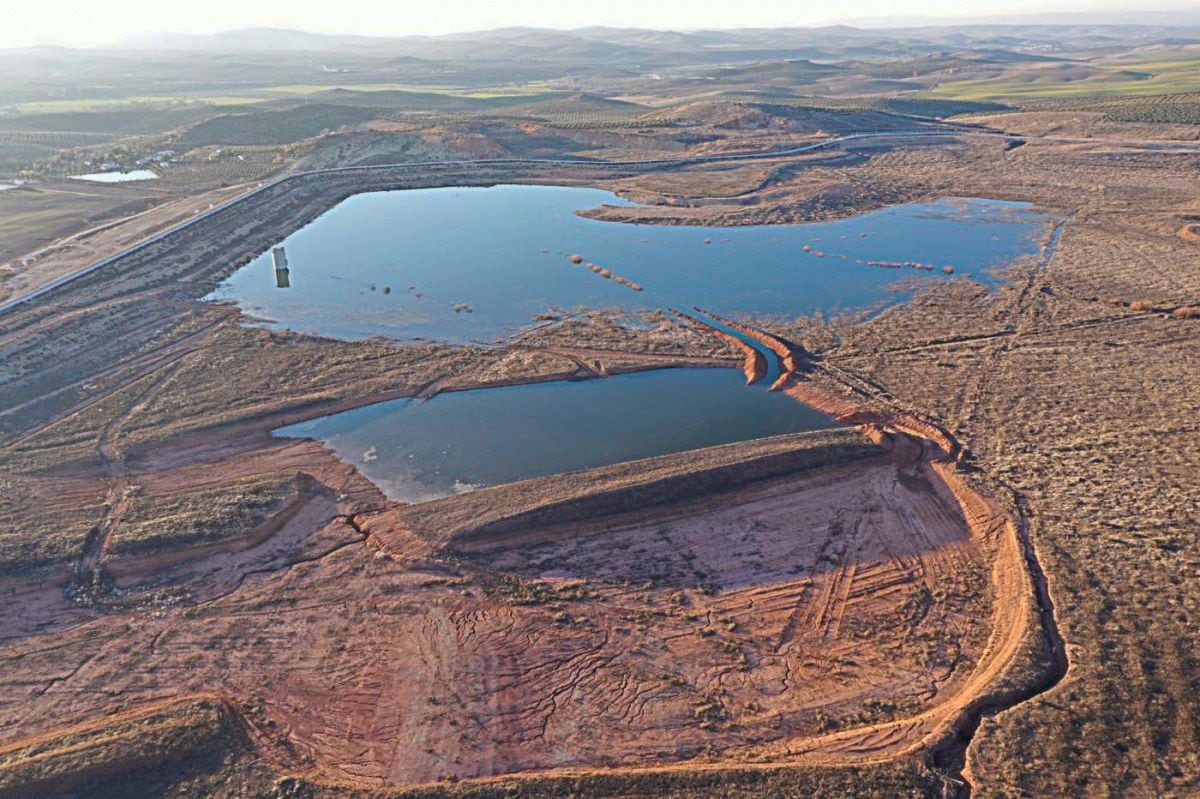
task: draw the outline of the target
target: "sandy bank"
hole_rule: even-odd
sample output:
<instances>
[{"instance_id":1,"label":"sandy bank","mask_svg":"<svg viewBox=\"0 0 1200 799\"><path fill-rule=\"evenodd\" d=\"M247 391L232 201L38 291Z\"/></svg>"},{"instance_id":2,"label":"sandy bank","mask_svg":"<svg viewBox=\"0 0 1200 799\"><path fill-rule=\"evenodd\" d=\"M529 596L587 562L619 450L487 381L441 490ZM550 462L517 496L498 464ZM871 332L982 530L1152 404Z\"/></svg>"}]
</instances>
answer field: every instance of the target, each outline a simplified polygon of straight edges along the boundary
<instances>
[{"instance_id":1,"label":"sandy bank","mask_svg":"<svg viewBox=\"0 0 1200 799\"><path fill-rule=\"evenodd\" d=\"M702 496L790 473L877 456L883 453L853 431L823 431L776 437L709 448L498 486L403 508L395 512L394 522L405 529L402 539L407 543L410 532L461 549L488 548L490 538L523 530L590 521L630 509L642 510L671 502ZM388 548L389 532L374 523L368 513L364 525Z\"/></svg>"},{"instance_id":2,"label":"sandy bank","mask_svg":"<svg viewBox=\"0 0 1200 799\"><path fill-rule=\"evenodd\" d=\"M746 378L747 385L754 384L763 378L767 372L766 358L755 348L737 337L703 321L672 308L672 313L684 321L709 333L721 340L737 348L743 355L743 364L742 368Z\"/></svg>"},{"instance_id":3,"label":"sandy bank","mask_svg":"<svg viewBox=\"0 0 1200 799\"><path fill-rule=\"evenodd\" d=\"M696 310L734 329L755 340L775 353L778 359L780 367L780 375L772 389L780 387L790 374L797 372L801 368L806 355L801 348L775 336L753 327L721 316L701 308Z\"/></svg>"}]
</instances>

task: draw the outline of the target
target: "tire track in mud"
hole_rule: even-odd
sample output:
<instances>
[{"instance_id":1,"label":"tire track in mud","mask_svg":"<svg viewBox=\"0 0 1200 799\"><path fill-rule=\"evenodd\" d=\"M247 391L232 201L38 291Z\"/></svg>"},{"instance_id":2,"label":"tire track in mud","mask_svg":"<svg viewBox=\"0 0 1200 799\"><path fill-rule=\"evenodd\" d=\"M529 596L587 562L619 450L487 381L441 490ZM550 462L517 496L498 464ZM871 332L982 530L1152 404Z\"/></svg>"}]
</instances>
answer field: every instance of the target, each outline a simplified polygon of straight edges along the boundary
<instances>
[{"instance_id":1,"label":"tire track in mud","mask_svg":"<svg viewBox=\"0 0 1200 799\"><path fill-rule=\"evenodd\" d=\"M1053 663L1034 684L1001 692L982 701L970 700L951 724L949 735L929 749L926 755L927 765L944 780L946 799L969 799L972 789L969 770L969 747L984 718L995 716L1043 693L1058 684L1068 669L1064 642L1058 627L1045 575L1028 534L1031 509L1022 496L1008 485L999 483L1012 499L1016 517L1011 522L1026 574L1030 580L1042 638ZM950 452L944 452L943 445L926 439L924 458L941 458L945 469L956 471L957 456L945 460L944 455L965 453L955 438L940 424L927 418L918 418L919 424L931 426L938 436L946 439ZM858 380L851 384L839 379L842 370L833 371L818 367L826 376L861 396L885 404L901 415L912 413L886 397L865 392ZM989 682L993 684L1012 664L1011 659L1003 664ZM994 687L985 686L983 696ZM915 435L912 431L905 430L906 435Z\"/></svg>"},{"instance_id":2,"label":"tire track in mud","mask_svg":"<svg viewBox=\"0 0 1200 799\"><path fill-rule=\"evenodd\" d=\"M1030 520L1034 514L1028 500L1008 483L997 480L1010 496L1016 512L1014 523L1017 539L1033 589L1038 622L1050 662L1037 682L985 702L969 713L960 728L951 739L930 753L930 762L956 783L955 799L969 799L973 789L970 771L969 748L984 719L996 716L1052 689L1066 676L1070 666L1063 637L1059 628L1047 579L1030 536ZM1054 258L1058 244L1077 212L1073 212L1057 224L1049 238L1042 258L1024 283L1013 305L1010 329L1013 335L1002 339L992 352L988 364L980 368L974 396L964 397L971 404L966 421L976 418L988 380L1000 362L1021 335L1022 322L1035 313L1031 298L1036 298L1035 287ZM1031 333L1037 333L1036 320L1029 320L1035 323Z\"/></svg>"},{"instance_id":3,"label":"tire track in mud","mask_svg":"<svg viewBox=\"0 0 1200 799\"><path fill-rule=\"evenodd\" d=\"M1029 521L1033 511L1023 496L1002 481L1000 486L1010 495L1015 518L1010 522L1030 585L1042 640L1052 663L1034 684L1002 691L988 698L988 691L996 692L995 682L1012 664L1019 648L990 676L975 699L968 699L949 723L948 733L926 753L926 763L943 781L945 798L969 799L972 789L967 751L984 718L991 717L1015 707L1056 686L1070 667L1045 575L1029 535ZM888 410L881 414L858 407L858 402L836 399L817 388L815 399L826 399L828 404L847 407L823 409L845 422L873 425L885 433L892 425L902 436L914 437L922 443L919 459L939 462L952 473L958 471L957 464L968 452L939 420L901 406L885 388L848 370L807 358L807 353L791 351L789 343L767 332L739 324L737 328L774 351L785 370L779 379L781 387L803 379L787 366L795 366L798 357L810 372L820 374L871 404L881 404ZM1021 320L1031 312L1031 298L1036 299L1035 285L1051 261L1067 224L1074 218L1074 213L1055 226L1037 268L1030 273L1012 306L1014 316L1005 335L991 337L999 342L991 357L998 361L1021 334ZM862 752L862 744L872 743L867 750L885 748L889 739L903 738L921 726L915 718L910 731L903 732L895 725L882 725L875 734L879 741L860 740L858 744L848 743L855 751ZM990 370L982 369L978 388L981 392ZM700 312L727 324L731 322L704 310ZM824 586L824 596L831 596L832 586ZM808 399L802 391L795 398L803 402ZM881 416L876 422L867 421L867 417Z\"/></svg>"},{"instance_id":4,"label":"tire track in mud","mask_svg":"<svg viewBox=\"0 0 1200 799\"><path fill-rule=\"evenodd\" d=\"M987 390L987 383L999 363L1010 350L1021 333L1022 321L1031 312L1031 298L1036 296L1035 287L1052 261L1066 228L1079 211L1072 212L1058 222L1050 233L1037 264L1029 271L1011 305L1011 311L1005 325L1005 335L995 339L996 345L983 357L983 361L976 370L976 379L966 387L961 401L962 409L960 413L963 427L969 427L975 421ZM967 447L973 450L976 437L971 433Z\"/></svg>"},{"instance_id":5,"label":"tire track in mud","mask_svg":"<svg viewBox=\"0 0 1200 799\"><path fill-rule=\"evenodd\" d=\"M103 560L110 546L114 533L131 505L131 489L120 439L126 425L155 399L159 389L171 381L182 369L185 361L192 352L182 355L148 376L149 384L133 400L130 406L109 423L102 431L98 446L102 467L109 475L109 486L105 503L107 510L104 517L86 537L82 553L76 563L73 584L67 588L75 601L84 604L92 604L102 595L108 592L110 579L103 569Z\"/></svg>"},{"instance_id":6,"label":"tire track in mud","mask_svg":"<svg viewBox=\"0 0 1200 799\"><path fill-rule=\"evenodd\" d=\"M984 334L966 335L929 340L922 343L897 347L882 347L872 351L870 355L886 354L890 355L919 353L924 351L952 347L961 344L980 342L988 342L1016 337L1017 333L1011 329ZM1147 313L1129 313L1116 316L1104 316L1091 319L1074 320L1041 328L1037 333L1046 334L1115 325L1146 318ZM840 355L835 353L825 356L827 365L832 362L847 362L861 359L867 356L855 353ZM1074 298L1082 302L1088 300L1081 298Z\"/></svg>"},{"instance_id":7,"label":"tire track in mud","mask_svg":"<svg viewBox=\"0 0 1200 799\"><path fill-rule=\"evenodd\" d=\"M1029 535L1029 521L1033 515L1032 508L1022 495L1005 482L997 481L1002 490L1009 493L1015 514L1012 524L1025 569L1030 581L1042 642L1051 660L1041 677L1032 684L1001 692L996 696L968 706L950 736L927 753L927 763L942 779L945 785L944 796L956 799L969 799L973 789L970 779L969 748L984 719L993 717L1032 699L1057 685L1067 673L1069 664L1064 641L1059 628L1046 576ZM1037 277L1054 256L1052 250L1043 260L1041 267L1031 276L1014 309L1015 314L1024 315ZM1019 325L1014 322L1013 335L1005 337L993 355L998 361L1019 336ZM960 452L966 452L946 429L939 425L941 433L947 437ZM843 370L821 370L836 382ZM1066 225L1065 220L1056 231L1055 243ZM851 390L862 392L862 386L850 385ZM877 402L884 399L876 395Z\"/></svg>"}]
</instances>

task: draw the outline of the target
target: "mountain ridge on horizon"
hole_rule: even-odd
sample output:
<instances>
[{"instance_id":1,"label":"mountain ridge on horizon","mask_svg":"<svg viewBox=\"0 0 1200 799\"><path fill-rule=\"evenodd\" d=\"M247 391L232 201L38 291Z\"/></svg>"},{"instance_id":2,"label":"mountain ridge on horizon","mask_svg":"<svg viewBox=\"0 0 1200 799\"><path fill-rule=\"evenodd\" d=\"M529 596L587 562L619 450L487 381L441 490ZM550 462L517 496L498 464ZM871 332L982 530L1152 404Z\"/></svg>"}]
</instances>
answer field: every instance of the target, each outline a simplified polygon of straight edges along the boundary
<instances>
[{"instance_id":1,"label":"mountain ridge on horizon","mask_svg":"<svg viewBox=\"0 0 1200 799\"><path fill-rule=\"evenodd\" d=\"M744 44L796 34L875 38L897 33L946 32L970 28L1082 28L1131 27L1146 30L1169 29L1174 33L1191 33L1200 36L1200 8L1193 10L1163 11L1119 11L1096 13L1050 12L1002 16L951 18L913 16L859 19L827 24L740 28L656 28L633 26L586 26L575 28L555 28L518 25L434 34L393 34L328 33L290 28L266 26L245 27L209 33L152 32L133 34L110 44L89 49L126 48L144 50L294 49L333 50L349 47L369 47L395 43L429 43L484 40L518 39L533 35L562 37L652 47L668 45L691 46L706 40L723 40L728 44Z\"/></svg>"}]
</instances>

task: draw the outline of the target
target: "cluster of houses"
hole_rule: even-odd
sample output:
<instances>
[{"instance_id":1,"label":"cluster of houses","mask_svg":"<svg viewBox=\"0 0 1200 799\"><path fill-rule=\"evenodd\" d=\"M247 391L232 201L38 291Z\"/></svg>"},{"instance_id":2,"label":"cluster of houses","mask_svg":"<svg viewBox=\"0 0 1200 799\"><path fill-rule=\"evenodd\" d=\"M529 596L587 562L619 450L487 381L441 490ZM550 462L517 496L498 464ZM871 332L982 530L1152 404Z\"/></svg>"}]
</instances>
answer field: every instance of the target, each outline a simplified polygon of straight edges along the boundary
<instances>
[{"instance_id":1,"label":"cluster of houses","mask_svg":"<svg viewBox=\"0 0 1200 799\"><path fill-rule=\"evenodd\" d=\"M159 151L152 155L139 158L136 162L137 167L147 167L153 164L157 164L161 168L168 168L170 163L174 162L178 155L176 151L171 149L167 149ZM106 166L101 169L108 169Z\"/></svg>"},{"instance_id":2,"label":"cluster of houses","mask_svg":"<svg viewBox=\"0 0 1200 799\"><path fill-rule=\"evenodd\" d=\"M149 155L136 159L136 167L145 168L156 166L162 169L168 169L177 159L178 155L177 151L170 149L165 149ZM105 162L98 164L84 160L83 165L89 168L95 168L102 172L117 171L127 168L124 163L116 162Z\"/></svg>"}]
</instances>

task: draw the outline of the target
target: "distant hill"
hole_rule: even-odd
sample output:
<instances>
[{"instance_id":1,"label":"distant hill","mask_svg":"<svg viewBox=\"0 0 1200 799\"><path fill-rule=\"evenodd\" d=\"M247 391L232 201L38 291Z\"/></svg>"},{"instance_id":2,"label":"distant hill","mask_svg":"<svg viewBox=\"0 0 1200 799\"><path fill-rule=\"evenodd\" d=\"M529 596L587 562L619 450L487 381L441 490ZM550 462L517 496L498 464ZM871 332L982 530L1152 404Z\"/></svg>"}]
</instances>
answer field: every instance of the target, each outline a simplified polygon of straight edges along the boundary
<instances>
[{"instance_id":1,"label":"distant hill","mask_svg":"<svg viewBox=\"0 0 1200 799\"><path fill-rule=\"evenodd\" d=\"M1086 15L1031 15L995 24L964 23L960 20L895 19L896 26L853 27L845 25L803 28L665 31L647 29L594 27L569 30L517 27L433 36L396 36L334 35L274 28L252 28L209 34L147 34L128 37L119 43L124 49L237 51L390 51L397 59L474 60L520 57L533 61L612 59L647 64L677 61L684 56L693 63L776 59L876 57L889 59L961 49L1029 50L1035 45L1043 49L1095 46L1114 41L1179 42L1200 38L1200 11Z\"/></svg>"},{"instance_id":2,"label":"distant hill","mask_svg":"<svg viewBox=\"0 0 1200 799\"><path fill-rule=\"evenodd\" d=\"M897 16L854 20L853 24L869 28L893 28L1025 25L1048 26L1124 26L1189 27L1200 26L1200 7L1191 9L1158 11L1152 10L1131 10L1060 12L1035 12L1031 13L969 17Z\"/></svg>"},{"instance_id":3,"label":"distant hill","mask_svg":"<svg viewBox=\"0 0 1200 799\"><path fill-rule=\"evenodd\" d=\"M826 64L815 63L806 59L796 59L741 65L734 65L705 70L700 76L721 80L733 79L755 81L772 81L805 82L826 77L843 71L843 67Z\"/></svg>"},{"instance_id":4,"label":"distant hill","mask_svg":"<svg viewBox=\"0 0 1200 799\"><path fill-rule=\"evenodd\" d=\"M233 51L275 50L335 50L347 47L378 45L384 38L362 35L332 35L285 29L261 27L241 29L208 34L152 33L131 36L120 40L119 46L125 48L159 50L210 50Z\"/></svg>"},{"instance_id":5,"label":"distant hill","mask_svg":"<svg viewBox=\"0 0 1200 799\"><path fill-rule=\"evenodd\" d=\"M553 96L544 96L530 99L535 101L523 104L515 103L503 111L506 116L519 115L533 119L561 122L572 119L594 123L611 122L622 120L632 121L650 110L648 107L629 102L611 99L585 93L576 93Z\"/></svg>"},{"instance_id":6,"label":"distant hill","mask_svg":"<svg viewBox=\"0 0 1200 799\"><path fill-rule=\"evenodd\" d=\"M199 123L187 129L178 140L179 147L184 150L211 145L275 145L296 142L332 130L370 120L376 115L374 111L349 107L319 104L307 104L277 111L257 111L222 115Z\"/></svg>"}]
</instances>

